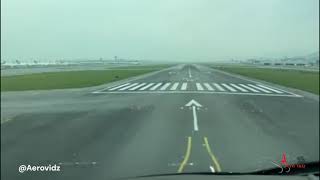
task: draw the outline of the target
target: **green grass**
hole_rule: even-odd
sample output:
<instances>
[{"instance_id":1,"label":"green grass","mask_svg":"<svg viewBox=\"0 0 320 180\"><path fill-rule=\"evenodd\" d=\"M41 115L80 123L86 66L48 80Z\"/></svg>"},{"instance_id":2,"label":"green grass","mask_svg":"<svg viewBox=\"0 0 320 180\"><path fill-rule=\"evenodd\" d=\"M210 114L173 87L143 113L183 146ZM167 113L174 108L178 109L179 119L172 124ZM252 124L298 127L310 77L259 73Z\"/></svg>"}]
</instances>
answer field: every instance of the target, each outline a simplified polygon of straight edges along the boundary
<instances>
[{"instance_id":1,"label":"green grass","mask_svg":"<svg viewBox=\"0 0 320 180\"><path fill-rule=\"evenodd\" d=\"M294 70L272 69L260 68L256 68L222 67L213 67L215 68L229 72L242 75L245 76L263 80L282 85L310 92L319 95L319 72L300 71Z\"/></svg>"},{"instance_id":2,"label":"green grass","mask_svg":"<svg viewBox=\"0 0 320 180\"><path fill-rule=\"evenodd\" d=\"M154 71L155 70L146 69L144 70L99 70L77 71L55 72L40 73L23 75L7 76L1 77L1 91L11 91L34 90L62 89L69 88L77 88L93 86L100 85L106 83L123 79L130 77L147 73Z\"/></svg>"}]
</instances>

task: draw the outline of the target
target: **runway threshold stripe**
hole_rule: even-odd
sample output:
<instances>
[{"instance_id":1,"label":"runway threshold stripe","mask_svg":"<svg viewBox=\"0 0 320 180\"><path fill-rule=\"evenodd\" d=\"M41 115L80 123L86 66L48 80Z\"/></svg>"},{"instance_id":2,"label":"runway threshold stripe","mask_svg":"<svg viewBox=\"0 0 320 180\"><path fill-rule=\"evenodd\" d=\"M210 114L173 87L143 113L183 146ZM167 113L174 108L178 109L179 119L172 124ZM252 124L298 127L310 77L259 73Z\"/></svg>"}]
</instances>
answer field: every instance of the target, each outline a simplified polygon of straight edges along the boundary
<instances>
[{"instance_id":1,"label":"runway threshold stripe","mask_svg":"<svg viewBox=\"0 0 320 180\"><path fill-rule=\"evenodd\" d=\"M269 90L277 93L282 94L283 92L269 87L262 85L256 85L258 86Z\"/></svg>"},{"instance_id":2,"label":"runway threshold stripe","mask_svg":"<svg viewBox=\"0 0 320 180\"><path fill-rule=\"evenodd\" d=\"M176 90L179 84L180 83L174 83L170 90Z\"/></svg>"},{"instance_id":3,"label":"runway threshold stripe","mask_svg":"<svg viewBox=\"0 0 320 180\"><path fill-rule=\"evenodd\" d=\"M236 90L228 85L223 83L222 86L223 86L232 92L236 92Z\"/></svg>"},{"instance_id":4,"label":"runway threshold stripe","mask_svg":"<svg viewBox=\"0 0 320 180\"><path fill-rule=\"evenodd\" d=\"M160 89L162 91L166 89L170 86L171 83L167 83L163 85Z\"/></svg>"},{"instance_id":5,"label":"runway threshold stripe","mask_svg":"<svg viewBox=\"0 0 320 180\"><path fill-rule=\"evenodd\" d=\"M187 90L187 83L183 83L181 87L181 90Z\"/></svg>"},{"instance_id":6,"label":"runway threshold stripe","mask_svg":"<svg viewBox=\"0 0 320 180\"><path fill-rule=\"evenodd\" d=\"M111 91L109 90L115 90L128 85L131 83L126 83L124 84L113 87L107 90Z\"/></svg>"},{"instance_id":7,"label":"runway threshold stripe","mask_svg":"<svg viewBox=\"0 0 320 180\"><path fill-rule=\"evenodd\" d=\"M207 137L204 137L204 139L205 145L209 155L211 158L215 167L216 167L217 172L221 172L221 167L217 159L214 155L212 151L208 142L208 141Z\"/></svg>"},{"instance_id":8,"label":"runway threshold stripe","mask_svg":"<svg viewBox=\"0 0 320 180\"><path fill-rule=\"evenodd\" d=\"M266 93L271 93L271 92L267 90L260 87L256 86L252 84L246 84L249 86L259 90Z\"/></svg>"},{"instance_id":9,"label":"runway threshold stripe","mask_svg":"<svg viewBox=\"0 0 320 180\"><path fill-rule=\"evenodd\" d=\"M247 92L249 91L245 89L236 85L237 84L233 84L231 83L230 85L239 90L243 92Z\"/></svg>"},{"instance_id":10,"label":"runway threshold stripe","mask_svg":"<svg viewBox=\"0 0 320 180\"><path fill-rule=\"evenodd\" d=\"M145 85L147 83L142 83L138 85L129 89L131 91L135 90Z\"/></svg>"},{"instance_id":11,"label":"runway threshold stripe","mask_svg":"<svg viewBox=\"0 0 320 180\"><path fill-rule=\"evenodd\" d=\"M196 83L197 90L202 91L204 90L201 84L200 83Z\"/></svg>"},{"instance_id":12,"label":"runway threshold stripe","mask_svg":"<svg viewBox=\"0 0 320 180\"><path fill-rule=\"evenodd\" d=\"M145 90L154 85L154 83L149 83L149 84L139 89L140 90Z\"/></svg>"},{"instance_id":13,"label":"runway threshold stripe","mask_svg":"<svg viewBox=\"0 0 320 180\"><path fill-rule=\"evenodd\" d=\"M204 83L204 85L208 90L213 91L214 90L210 85L209 83Z\"/></svg>"},{"instance_id":14,"label":"runway threshold stripe","mask_svg":"<svg viewBox=\"0 0 320 180\"><path fill-rule=\"evenodd\" d=\"M126 90L132 87L137 85L139 83L134 83L128 86L122 87L124 88L118 89L121 91Z\"/></svg>"},{"instance_id":15,"label":"runway threshold stripe","mask_svg":"<svg viewBox=\"0 0 320 180\"><path fill-rule=\"evenodd\" d=\"M220 91L225 91L225 89L224 89L218 84L217 83L213 83L214 86Z\"/></svg>"},{"instance_id":16,"label":"runway threshold stripe","mask_svg":"<svg viewBox=\"0 0 320 180\"><path fill-rule=\"evenodd\" d=\"M180 165L179 170L178 168L178 173L182 173L182 172L184 168L187 163L190 156L191 150L192 141L191 137L188 137L188 141L186 153L184 157L183 161Z\"/></svg>"},{"instance_id":17,"label":"runway threshold stripe","mask_svg":"<svg viewBox=\"0 0 320 180\"><path fill-rule=\"evenodd\" d=\"M161 87L162 83L157 83L156 85L149 89L152 90L156 90L160 85Z\"/></svg>"},{"instance_id":18,"label":"runway threshold stripe","mask_svg":"<svg viewBox=\"0 0 320 180\"><path fill-rule=\"evenodd\" d=\"M257 90L243 84L238 84L241 86L253 92L257 92L258 94L259 90L258 92Z\"/></svg>"}]
</instances>

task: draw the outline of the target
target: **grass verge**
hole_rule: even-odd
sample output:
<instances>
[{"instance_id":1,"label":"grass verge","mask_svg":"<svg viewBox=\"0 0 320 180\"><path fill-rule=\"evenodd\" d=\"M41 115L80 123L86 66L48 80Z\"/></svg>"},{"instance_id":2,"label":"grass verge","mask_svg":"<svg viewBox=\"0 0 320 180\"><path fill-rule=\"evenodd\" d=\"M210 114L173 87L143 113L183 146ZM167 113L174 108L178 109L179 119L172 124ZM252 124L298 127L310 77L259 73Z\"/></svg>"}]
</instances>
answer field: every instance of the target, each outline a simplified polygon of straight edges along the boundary
<instances>
[{"instance_id":1,"label":"grass verge","mask_svg":"<svg viewBox=\"0 0 320 180\"><path fill-rule=\"evenodd\" d=\"M1 77L1 91L12 91L35 90L63 89L68 88L79 88L100 85L106 83L115 81L151 72L156 70L147 69L145 70L138 69L140 70L99 70L77 71L52 72L22 75L8 76Z\"/></svg>"},{"instance_id":2,"label":"grass verge","mask_svg":"<svg viewBox=\"0 0 320 180\"><path fill-rule=\"evenodd\" d=\"M319 72L314 72L304 71L277 69L258 68L254 68L224 67L212 67L214 68L233 73L262 80L267 81L281 85L298 89L310 92L319 95Z\"/></svg>"}]
</instances>

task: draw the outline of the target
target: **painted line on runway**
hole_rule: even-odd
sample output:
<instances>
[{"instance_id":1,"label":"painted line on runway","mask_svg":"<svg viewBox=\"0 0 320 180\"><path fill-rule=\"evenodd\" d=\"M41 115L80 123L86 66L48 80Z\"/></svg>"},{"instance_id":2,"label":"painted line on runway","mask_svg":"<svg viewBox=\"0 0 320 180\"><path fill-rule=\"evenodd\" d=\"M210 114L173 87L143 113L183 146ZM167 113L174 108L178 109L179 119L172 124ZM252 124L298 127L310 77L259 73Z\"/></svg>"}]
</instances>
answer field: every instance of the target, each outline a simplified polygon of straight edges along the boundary
<instances>
[{"instance_id":1,"label":"painted line on runway","mask_svg":"<svg viewBox=\"0 0 320 180\"><path fill-rule=\"evenodd\" d=\"M138 85L138 83L134 83L128 86L122 87L124 88L119 89L119 91L122 91L130 88L134 86Z\"/></svg>"},{"instance_id":2,"label":"painted line on runway","mask_svg":"<svg viewBox=\"0 0 320 180\"><path fill-rule=\"evenodd\" d=\"M253 80L249 78L239 75L234 74L219 70L215 69L213 69L213 71L217 71L228 76L234 77L240 79L251 82L258 84L263 84L263 83L256 80ZM304 97L302 96L288 91L278 88L277 88L277 89L290 94L296 97Z\"/></svg>"},{"instance_id":3,"label":"painted line on runway","mask_svg":"<svg viewBox=\"0 0 320 180\"><path fill-rule=\"evenodd\" d=\"M149 90L152 90L153 91L157 89L158 87L162 85L162 83L158 83Z\"/></svg>"},{"instance_id":4,"label":"painted line on runway","mask_svg":"<svg viewBox=\"0 0 320 180\"><path fill-rule=\"evenodd\" d=\"M237 89L238 89L243 92L247 92L249 91L245 89L236 85L236 84L231 83L230 85Z\"/></svg>"},{"instance_id":5,"label":"painted line on runway","mask_svg":"<svg viewBox=\"0 0 320 180\"><path fill-rule=\"evenodd\" d=\"M212 162L213 160L213 165L216 167L217 171L217 172L221 172L221 167L217 159L214 155L212 151L208 142L208 141L207 137L204 137L204 139L205 145L210 157L211 157Z\"/></svg>"},{"instance_id":6,"label":"painted line on runway","mask_svg":"<svg viewBox=\"0 0 320 180\"><path fill-rule=\"evenodd\" d=\"M222 83L222 87L223 86L232 92L236 92L236 90L228 85L224 83Z\"/></svg>"},{"instance_id":7,"label":"painted line on runway","mask_svg":"<svg viewBox=\"0 0 320 180\"><path fill-rule=\"evenodd\" d=\"M214 90L210 85L209 83L204 83L204 86L210 91L214 91Z\"/></svg>"},{"instance_id":8,"label":"painted line on runway","mask_svg":"<svg viewBox=\"0 0 320 180\"><path fill-rule=\"evenodd\" d=\"M209 167L212 173L213 172L214 174L215 170L213 166L209 166Z\"/></svg>"},{"instance_id":9,"label":"painted line on runway","mask_svg":"<svg viewBox=\"0 0 320 180\"><path fill-rule=\"evenodd\" d=\"M253 92L260 92L250 87L243 84L238 84L241 86Z\"/></svg>"},{"instance_id":10,"label":"painted line on runway","mask_svg":"<svg viewBox=\"0 0 320 180\"><path fill-rule=\"evenodd\" d=\"M142 83L129 89L131 91L133 91L145 85L146 85L146 83Z\"/></svg>"},{"instance_id":11,"label":"painted line on runway","mask_svg":"<svg viewBox=\"0 0 320 180\"><path fill-rule=\"evenodd\" d=\"M191 72L189 67L188 71L189 77L190 78L192 78Z\"/></svg>"},{"instance_id":12,"label":"painted line on runway","mask_svg":"<svg viewBox=\"0 0 320 180\"><path fill-rule=\"evenodd\" d=\"M160 89L162 91L166 89L170 86L171 83L167 83L163 85Z\"/></svg>"},{"instance_id":13,"label":"painted line on runway","mask_svg":"<svg viewBox=\"0 0 320 180\"><path fill-rule=\"evenodd\" d=\"M192 106L193 113L194 125L194 131L198 131L199 130L198 125L198 123L196 111L196 106Z\"/></svg>"},{"instance_id":14,"label":"painted line on runway","mask_svg":"<svg viewBox=\"0 0 320 180\"><path fill-rule=\"evenodd\" d=\"M186 154L185 154L183 162L181 163L179 169L178 168L178 173L181 173L182 172L184 168L187 163L190 156L191 150L192 140L190 136L188 138L188 142L187 147Z\"/></svg>"},{"instance_id":15,"label":"painted line on runway","mask_svg":"<svg viewBox=\"0 0 320 180\"><path fill-rule=\"evenodd\" d=\"M107 90L115 90L121 88L130 84L131 83L126 83L124 84L115 86ZM103 91L102 89L101 91ZM106 87L106 89L107 89L107 88Z\"/></svg>"},{"instance_id":16,"label":"painted line on runway","mask_svg":"<svg viewBox=\"0 0 320 180\"><path fill-rule=\"evenodd\" d=\"M271 93L271 92L267 90L252 84L249 84L247 85L251 87L259 90L266 93Z\"/></svg>"},{"instance_id":17,"label":"painted line on runway","mask_svg":"<svg viewBox=\"0 0 320 180\"><path fill-rule=\"evenodd\" d=\"M212 84L220 91L225 91L219 84L215 83Z\"/></svg>"},{"instance_id":18,"label":"painted line on runway","mask_svg":"<svg viewBox=\"0 0 320 180\"><path fill-rule=\"evenodd\" d=\"M196 83L197 90L201 91L205 90L204 89L200 83Z\"/></svg>"},{"instance_id":19,"label":"painted line on runway","mask_svg":"<svg viewBox=\"0 0 320 180\"><path fill-rule=\"evenodd\" d=\"M176 90L179 84L180 83L174 83L171 88L170 90Z\"/></svg>"},{"instance_id":20,"label":"painted line on runway","mask_svg":"<svg viewBox=\"0 0 320 180\"><path fill-rule=\"evenodd\" d=\"M280 93L280 94L284 92L268 87L260 84L257 84L257 86L267 89L273 92Z\"/></svg>"},{"instance_id":21,"label":"painted line on runway","mask_svg":"<svg viewBox=\"0 0 320 180\"><path fill-rule=\"evenodd\" d=\"M245 93L227 92L209 91L121 91L112 91L110 92L102 91L100 92L91 92L94 94L220 94L225 95L223 94L238 95L261 96L266 96L285 97L293 97L300 98L303 97L298 95L292 94L271 94L253 93Z\"/></svg>"},{"instance_id":22,"label":"painted line on runway","mask_svg":"<svg viewBox=\"0 0 320 180\"><path fill-rule=\"evenodd\" d=\"M187 83L183 83L181 87L181 91L182 89L183 91L187 90Z\"/></svg>"},{"instance_id":23,"label":"painted line on runway","mask_svg":"<svg viewBox=\"0 0 320 180\"><path fill-rule=\"evenodd\" d=\"M154 85L154 83L151 83L139 89L141 92L141 90L145 90Z\"/></svg>"}]
</instances>

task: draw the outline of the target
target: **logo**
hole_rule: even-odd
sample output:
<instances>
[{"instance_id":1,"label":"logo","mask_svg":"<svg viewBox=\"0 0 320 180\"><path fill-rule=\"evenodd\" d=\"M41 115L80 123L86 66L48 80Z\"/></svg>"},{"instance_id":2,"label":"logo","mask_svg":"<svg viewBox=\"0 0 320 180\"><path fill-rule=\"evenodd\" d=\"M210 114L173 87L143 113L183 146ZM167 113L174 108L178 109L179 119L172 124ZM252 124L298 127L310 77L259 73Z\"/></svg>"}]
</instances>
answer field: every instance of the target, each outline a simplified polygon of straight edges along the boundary
<instances>
[{"instance_id":1,"label":"logo","mask_svg":"<svg viewBox=\"0 0 320 180\"><path fill-rule=\"evenodd\" d=\"M279 174L285 173L289 173L291 170L292 169L303 169L305 168L304 159L302 156L300 156L297 158L299 163L295 164L291 164L287 162L287 158L286 153L283 153L282 156L280 163L279 163L272 161L272 163L281 169L279 172Z\"/></svg>"}]
</instances>

